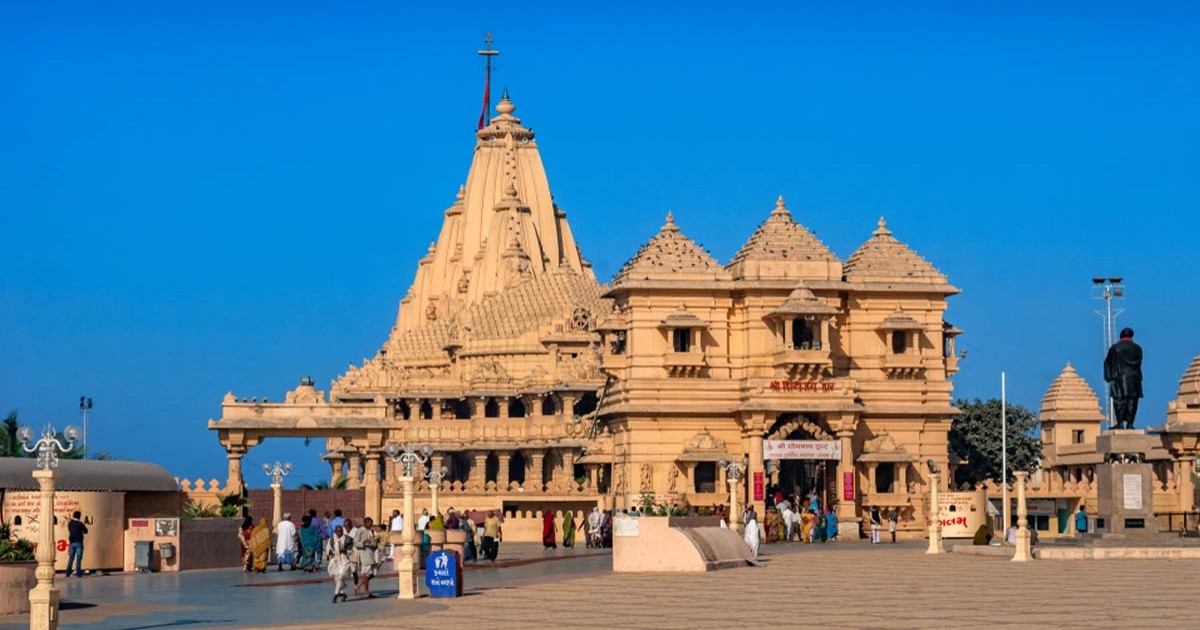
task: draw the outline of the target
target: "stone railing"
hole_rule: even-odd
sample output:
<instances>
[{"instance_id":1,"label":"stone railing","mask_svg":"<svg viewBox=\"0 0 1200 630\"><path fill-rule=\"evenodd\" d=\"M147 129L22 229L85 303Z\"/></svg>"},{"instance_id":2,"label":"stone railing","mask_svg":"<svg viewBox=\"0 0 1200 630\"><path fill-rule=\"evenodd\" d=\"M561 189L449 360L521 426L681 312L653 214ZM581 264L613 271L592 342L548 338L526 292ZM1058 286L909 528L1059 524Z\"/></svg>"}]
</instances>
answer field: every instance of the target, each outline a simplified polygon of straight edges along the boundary
<instances>
[{"instance_id":1,"label":"stone railing","mask_svg":"<svg viewBox=\"0 0 1200 630\"><path fill-rule=\"evenodd\" d=\"M516 542L541 542L543 511L526 511L518 510L505 512L503 522L503 537L505 541ZM581 547L585 545L585 541L582 529L583 520L587 515L582 511L573 511L576 530L575 544ZM556 541L562 545L561 527L563 516L563 511L557 509L554 513L554 520L556 527Z\"/></svg>"},{"instance_id":2,"label":"stone railing","mask_svg":"<svg viewBox=\"0 0 1200 630\"><path fill-rule=\"evenodd\" d=\"M205 505L220 506L220 501L218 495L228 494L228 488L216 479L211 479L206 482L202 479L189 480L177 478L180 490L185 496L185 501L190 502L194 501Z\"/></svg>"}]
</instances>

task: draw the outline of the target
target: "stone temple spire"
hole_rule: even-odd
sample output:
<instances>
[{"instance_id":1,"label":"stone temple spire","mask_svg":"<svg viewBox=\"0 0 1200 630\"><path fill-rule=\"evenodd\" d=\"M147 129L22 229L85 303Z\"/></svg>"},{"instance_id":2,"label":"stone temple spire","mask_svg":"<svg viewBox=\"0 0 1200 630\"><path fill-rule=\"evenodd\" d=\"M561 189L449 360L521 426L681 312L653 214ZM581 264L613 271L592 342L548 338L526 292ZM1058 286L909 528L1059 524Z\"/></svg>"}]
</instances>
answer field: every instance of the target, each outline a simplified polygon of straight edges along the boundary
<instances>
[{"instance_id":1,"label":"stone temple spire","mask_svg":"<svg viewBox=\"0 0 1200 630\"><path fill-rule=\"evenodd\" d=\"M497 116L476 133L476 146L466 182L445 217L436 245L426 262L419 267L414 283L401 303L396 324L398 331L428 324L498 292L523 279L536 278L563 268L594 278L590 265L585 264L563 212L555 205L533 131L523 126L514 113L517 109L506 89L496 107Z\"/></svg>"}]
</instances>

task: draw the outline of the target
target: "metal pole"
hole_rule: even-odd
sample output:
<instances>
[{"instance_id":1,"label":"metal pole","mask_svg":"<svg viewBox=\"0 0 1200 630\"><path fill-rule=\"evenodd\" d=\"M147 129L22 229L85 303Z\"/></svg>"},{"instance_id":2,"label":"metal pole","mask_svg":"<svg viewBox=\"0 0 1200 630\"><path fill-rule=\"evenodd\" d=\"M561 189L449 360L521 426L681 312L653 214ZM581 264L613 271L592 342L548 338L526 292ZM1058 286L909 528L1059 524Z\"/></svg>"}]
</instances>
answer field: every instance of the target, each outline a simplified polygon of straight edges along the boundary
<instances>
[{"instance_id":1,"label":"metal pole","mask_svg":"<svg viewBox=\"0 0 1200 630\"><path fill-rule=\"evenodd\" d=\"M1003 522L1002 531L1006 531L1009 526L1009 503L1007 481L1007 431L1006 408L1006 374L1002 371L1001 378L1001 409L1002 431L1002 500L1003 504L1002 515Z\"/></svg>"}]
</instances>

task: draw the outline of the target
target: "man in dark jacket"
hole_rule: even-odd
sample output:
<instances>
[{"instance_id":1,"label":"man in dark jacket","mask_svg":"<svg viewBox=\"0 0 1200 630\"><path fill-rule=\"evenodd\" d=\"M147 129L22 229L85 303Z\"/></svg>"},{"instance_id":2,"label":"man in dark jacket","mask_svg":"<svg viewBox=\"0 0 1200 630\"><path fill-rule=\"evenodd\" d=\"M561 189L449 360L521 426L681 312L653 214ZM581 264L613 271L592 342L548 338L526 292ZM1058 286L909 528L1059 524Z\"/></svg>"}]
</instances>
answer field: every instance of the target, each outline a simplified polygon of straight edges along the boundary
<instances>
[{"instance_id":1,"label":"man in dark jacket","mask_svg":"<svg viewBox=\"0 0 1200 630\"><path fill-rule=\"evenodd\" d=\"M1138 408L1138 399L1143 398L1141 365L1143 357L1142 348L1133 341L1134 331L1130 328L1124 328L1120 334L1120 340L1109 349L1104 365L1104 377L1109 386L1114 406L1115 423L1113 429L1132 429Z\"/></svg>"},{"instance_id":2,"label":"man in dark jacket","mask_svg":"<svg viewBox=\"0 0 1200 630\"><path fill-rule=\"evenodd\" d=\"M76 577L83 577L82 564L84 536L88 533L88 529L85 524L81 521L81 512L75 511L67 526L69 547L68 562L66 573L67 578L71 575L73 565L75 568L75 573Z\"/></svg>"}]
</instances>

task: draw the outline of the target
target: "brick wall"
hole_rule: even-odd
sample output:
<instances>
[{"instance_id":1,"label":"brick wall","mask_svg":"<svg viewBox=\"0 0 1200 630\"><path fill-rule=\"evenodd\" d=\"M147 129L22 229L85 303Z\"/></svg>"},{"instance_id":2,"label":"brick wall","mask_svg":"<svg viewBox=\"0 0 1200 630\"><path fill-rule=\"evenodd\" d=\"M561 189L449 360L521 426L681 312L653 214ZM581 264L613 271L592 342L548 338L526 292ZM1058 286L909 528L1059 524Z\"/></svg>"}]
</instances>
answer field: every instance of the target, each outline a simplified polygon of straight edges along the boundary
<instances>
[{"instance_id":1,"label":"brick wall","mask_svg":"<svg viewBox=\"0 0 1200 630\"><path fill-rule=\"evenodd\" d=\"M299 523L302 514L306 514L311 509L315 509L322 517L326 511L332 512L336 509L341 509L344 517L349 518L357 522L363 518L365 506L365 490L330 490L284 489L282 493L282 513L292 513L294 522ZM269 489L250 489L248 493L252 505L249 511L254 518L265 517L271 520L273 507L273 492Z\"/></svg>"}]
</instances>

